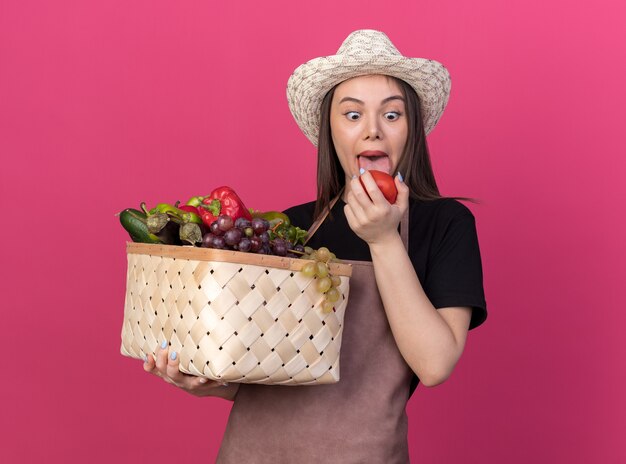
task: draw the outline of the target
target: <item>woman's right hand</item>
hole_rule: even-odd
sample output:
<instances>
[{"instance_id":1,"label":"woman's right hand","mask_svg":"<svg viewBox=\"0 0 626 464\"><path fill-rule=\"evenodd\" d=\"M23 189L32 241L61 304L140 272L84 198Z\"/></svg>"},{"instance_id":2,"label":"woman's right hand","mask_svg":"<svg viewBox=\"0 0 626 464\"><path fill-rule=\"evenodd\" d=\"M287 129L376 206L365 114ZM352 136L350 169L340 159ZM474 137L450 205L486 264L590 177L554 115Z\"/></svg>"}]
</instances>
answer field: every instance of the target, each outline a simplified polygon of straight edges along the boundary
<instances>
[{"instance_id":1,"label":"woman's right hand","mask_svg":"<svg viewBox=\"0 0 626 464\"><path fill-rule=\"evenodd\" d=\"M239 384L229 384L225 382L213 381L206 378L182 373L179 369L179 363L178 354L174 351L169 350L167 342L162 342L164 343L157 348L156 359L150 354L147 355L143 365L144 370L185 391L196 396L202 397L207 396L216 396L226 399L233 400L239 388Z\"/></svg>"}]
</instances>

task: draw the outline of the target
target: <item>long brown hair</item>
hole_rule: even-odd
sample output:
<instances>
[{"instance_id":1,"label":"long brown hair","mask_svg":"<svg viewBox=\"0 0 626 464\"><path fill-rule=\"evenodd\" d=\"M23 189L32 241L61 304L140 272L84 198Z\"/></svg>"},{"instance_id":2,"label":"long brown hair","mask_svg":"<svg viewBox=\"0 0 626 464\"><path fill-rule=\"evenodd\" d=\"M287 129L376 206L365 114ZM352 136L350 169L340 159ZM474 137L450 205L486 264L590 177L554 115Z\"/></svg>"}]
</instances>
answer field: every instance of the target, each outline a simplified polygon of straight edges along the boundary
<instances>
[{"instance_id":1,"label":"long brown hair","mask_svg":"<svg viewBox=\"0 0 626 464\"><path fill-rule=\"evenodd\" d=\"M399 171L403 174L405 184L409 187L409 196L414 199L426 201L444 198L450 198L478 203L475 199L463 197L442 197L437 186L431 163L421 114L419 97L413 88L405 82L392 76L387 76L399 85L405 101L408 129L408 136L405 147L394 175ZM341 190L345 185L345 176L333 144L330 125L330 109L336 86L325 95L321 105L320 125L318 144L317 184L317 197L314 216L318 217L329 205L331 201Z\"/></svg>"}]
</instances>

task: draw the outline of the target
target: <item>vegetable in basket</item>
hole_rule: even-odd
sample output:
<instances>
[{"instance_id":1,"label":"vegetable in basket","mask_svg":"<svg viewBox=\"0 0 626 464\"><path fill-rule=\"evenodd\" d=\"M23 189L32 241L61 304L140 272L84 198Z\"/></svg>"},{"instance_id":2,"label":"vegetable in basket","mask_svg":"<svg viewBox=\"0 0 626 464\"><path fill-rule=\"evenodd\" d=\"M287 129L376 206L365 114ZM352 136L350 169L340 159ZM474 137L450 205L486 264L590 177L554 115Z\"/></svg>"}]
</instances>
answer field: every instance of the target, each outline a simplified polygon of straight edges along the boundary
<instances>
[{"instance_id":1,"label":"vegetable in basket","mask_svg":"<svg viewBox=\"0 0 626 464\"><path fill-rule=\"evenodd\" d=\"M149 232L147 225L147 215L143 212L132 208L128 208L119 213L120 222L124 228L129 234L133 242L159 244L157 243L162 243L158 236Z\"/></svg>"},{"instance_id":2,"label":"vegetable in basket","mask_svg":"<svg viewBox=\"0 0 626 464\"><path fill-rule=\"evenodd\" d=\"M149 216L158 213L164 213L174 217L185 223L192 222L190 223L202 224L202 221L197 209L186 205L179 207L179 202L178 200L174 206L166 203L159 203L156 207L151 209L148 213Z\"/></svg>"},{"instance_id":3,"label":"vegetable in basket","mask_svg":"<svg viewBox=\"0 0 626 464\"><path fill-rule=\"evenodd\" d=\"M277 211L270 211L264 212L251 210L252 217L259 217L268 220L271 228L281 223L286 226L291 226L291 220L285 213Z\"/></svg>"},{"instance_id":4,"label":"vegetable in basket","mask_svg":"<svg viewBox=\"0 0 626 464\"><path fill-rule=\"evenodd\" d=\"M192 245L201 242L203 232L198 222L200 220L198 216L192 212L188 212L171 205L163 203L148 211L143 201L141 207L146 213L146 224L149 232L159 236L162 242L166 244L179 245L183 243L188 243Z\"/></svg>"},{"instance_id":5,"label":"vegetable in basket","mask_svg":"<svg viewBox=\"0 0 626 464\"><path fill-rule=\"evenodd\" d=\"M145 210L145 204L142 203L143 212L129 207L118 214L122 225L129 234L133 242L155 244L181 245L181 240L179 237L179 228L176 223L168 224L169 220L165 218L165 222L157 227L154 223L155 217L148 214Z\"/></svg>"},{"instance_id":6,"label":"vegetable in basket","mask_svg":"<svg viewBox=\"0 0 626 464\"><path fill-rule=\"evenodd\" d=\"M207 227L221 215L227 215L231 217L235 220L241 217L251 220L252 216L240 198L233 189L227 186L223 186L213 190L208 196L200 196L192 197L187 203L187 205L197 207L203 222Z\"/></svg>"}]
</instances>

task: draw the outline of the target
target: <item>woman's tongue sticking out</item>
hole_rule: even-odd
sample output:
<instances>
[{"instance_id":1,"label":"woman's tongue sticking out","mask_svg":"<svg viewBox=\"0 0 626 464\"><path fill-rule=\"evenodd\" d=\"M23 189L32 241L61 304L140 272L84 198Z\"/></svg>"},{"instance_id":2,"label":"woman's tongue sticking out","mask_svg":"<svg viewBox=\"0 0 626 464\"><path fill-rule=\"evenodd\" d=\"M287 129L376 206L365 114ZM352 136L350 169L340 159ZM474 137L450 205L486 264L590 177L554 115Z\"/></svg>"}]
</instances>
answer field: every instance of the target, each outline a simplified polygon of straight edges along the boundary
<instances>
[{"instance_id":1,"label":"woman's tongue sticking out","mask_svg":"<svg viewBox=\"0 0 626 464\"><path fill-rule=\"evenodd\" d=\"M367 170L376 170L391 174L391 165L389 156L380 152L376 154L362 154L358 156L358 160L359 168Z\"/></svg>"}]
</instances>

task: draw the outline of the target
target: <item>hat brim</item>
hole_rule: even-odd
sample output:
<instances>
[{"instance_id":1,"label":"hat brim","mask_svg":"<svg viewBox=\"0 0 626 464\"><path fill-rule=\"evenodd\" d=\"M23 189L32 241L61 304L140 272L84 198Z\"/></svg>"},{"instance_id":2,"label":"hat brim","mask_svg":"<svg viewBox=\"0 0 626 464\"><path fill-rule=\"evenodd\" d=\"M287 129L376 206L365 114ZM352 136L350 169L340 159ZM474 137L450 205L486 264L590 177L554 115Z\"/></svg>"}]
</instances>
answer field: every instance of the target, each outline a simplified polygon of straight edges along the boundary
<instances>
[{"instance_id":1,"label":"hat brim","mask_svg":"<svg viewBox=\"0 0 626 464\"><path fill-rule=\"evenodd\" d=\"M364 75L379 74L393 76L406 82L416 91L419 97L425 133L430 133L439 121L448 102L451 85L450 75L446 68L437 61L421 58L410 58L399 55L383 55L361 56L333 55L313 59L298 67L289 78L287 88L287 96L290 110L300 128L310 141L317 147L318 142L320 110L324 96L336 85L348 79Z\"/></svg>"}]
</instances>

